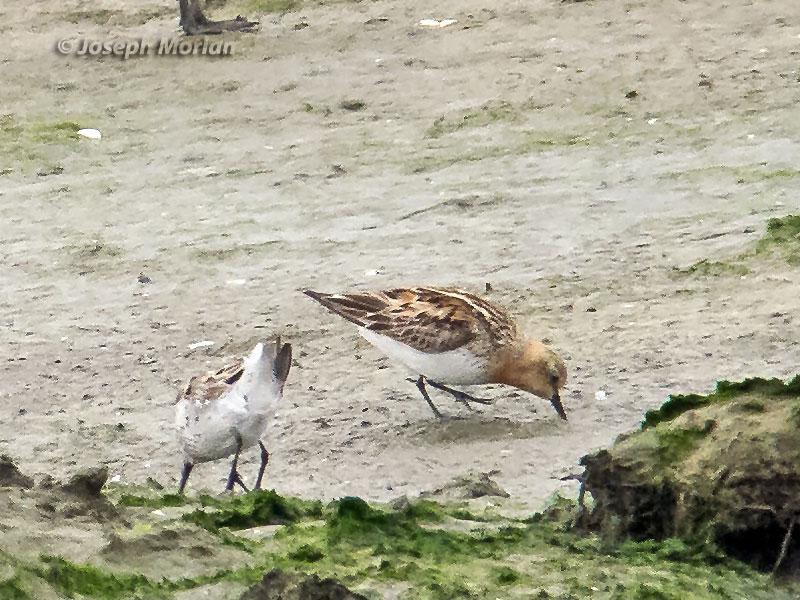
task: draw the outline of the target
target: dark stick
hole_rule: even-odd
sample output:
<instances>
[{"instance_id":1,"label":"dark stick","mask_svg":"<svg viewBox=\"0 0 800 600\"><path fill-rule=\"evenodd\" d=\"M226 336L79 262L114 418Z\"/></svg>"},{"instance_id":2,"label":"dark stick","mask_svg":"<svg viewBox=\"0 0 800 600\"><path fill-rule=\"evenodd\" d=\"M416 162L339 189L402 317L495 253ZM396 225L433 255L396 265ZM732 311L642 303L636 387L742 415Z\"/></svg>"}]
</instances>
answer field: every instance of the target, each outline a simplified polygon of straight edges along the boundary
<instances>
[{"instance_id":1,"label":"dark stick","mask_svg":"<svg viewBox=\"0 0 800 600\"><path fill-rule=\"evenodd\" d=\"M257 490L261 490L262 479L267 465L269 460L269 453L266 449L262 442L259 440L258 444L259 444L261 451L261 464L259 468L258 474L254 489Z\"/></svg>"}]
</instances>

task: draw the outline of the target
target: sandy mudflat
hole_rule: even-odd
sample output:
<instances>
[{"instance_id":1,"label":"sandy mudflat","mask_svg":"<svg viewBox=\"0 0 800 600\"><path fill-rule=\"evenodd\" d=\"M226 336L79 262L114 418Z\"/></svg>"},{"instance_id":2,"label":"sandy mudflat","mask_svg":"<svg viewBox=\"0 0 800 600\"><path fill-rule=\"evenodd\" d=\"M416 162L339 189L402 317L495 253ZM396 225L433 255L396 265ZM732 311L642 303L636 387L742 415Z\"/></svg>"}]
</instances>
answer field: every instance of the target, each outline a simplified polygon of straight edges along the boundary
<instances>
[{"instance_id":1,"label":"sandy mudflat","mask_svg":"<svg viewBox=\"0 0 800 600\"><path fill-rule=\"evenodd\" d=\"M476 2L402 2L344 2L267 15L242 6L238 11L263 22L259 34L235 37L232 57L58 57L53 48L58 39L157 39L178 32L172 2L12 2L0 9L5 50L0 69L0 227L0 326L0 451L14 455L24 472L63 476L105 461L122 482L142 482L149 476L176 487L181 460L172 427L173 401L182 379L245 353L255 341L280 334L295 346L295 361L280 415L265 437L273 454L267 482L282 494L327 498L348 494L381 501L435 487L470 470L499 472L496 479L526 511L568 484L559 482L585 453L609 443L672 393L711 390L716 380L756 375L788 378L798 370L798 269L780 260L751 262L747 274L682 275L675 272L702 260L729 261L757 243L769 218L799 211L800 4L733 0L723 7L694 2L502 2L489 9ZM298 293L305 288L334 291L412 284L448 284L482 292L487 281L529 334L547 339L568 362L569 380L564 399L571 421L561 424L547 402L501 387L486 392L497 403L471 413L437 393L441 410L459 418L439 425L402 370L360 339L353 328ZM222 489L228 465L223 461L195 469L189 491ZM64 122L100 129L103 140L76 139ZM458 23L435 31L415 25L424 17L455 18ZM244 475L253 480L258 452L244 456ZM188 346L204 339L215 344L189 351Z\"/></svg>"}]
</instances>

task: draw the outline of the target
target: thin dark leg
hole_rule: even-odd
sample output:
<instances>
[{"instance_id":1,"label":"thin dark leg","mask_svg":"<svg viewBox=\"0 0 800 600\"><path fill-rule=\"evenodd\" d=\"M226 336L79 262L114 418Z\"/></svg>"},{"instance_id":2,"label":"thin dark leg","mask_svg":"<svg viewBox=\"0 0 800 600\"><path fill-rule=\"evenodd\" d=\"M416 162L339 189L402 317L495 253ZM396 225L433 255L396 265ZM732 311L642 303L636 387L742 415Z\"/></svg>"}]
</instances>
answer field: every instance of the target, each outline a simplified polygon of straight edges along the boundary
<instances>
[{"instance_id":1,"label":"thin dark leg","mask_svg":"<svg viewBox=\"0 0 800 600\"><path fill-rule=\"evenodd\" d=\"M189 477L191 471L194 465L190 462L184 462L180 484L178 494L183 494L185 486Z\"/></svg>"},{"instance_id":2,"label":"thin dark leg","mask_svg":"<svg viewBox=\"0 0 800 600\"><path fill-rule=\"evenodd\" d=\"M269 460L269 454L262 442L259 440L259 444L261 451L261 464L259 468L258 474L254 489L259 490L261 489L262 479L267 465Z\"/></svg>"},{"instance_id":3,"label":"thin dark leg","mask_svg":"<svg viewBox=\"0 0 800 600\"><path fill-rule=\"evenodd\" d=\"M244 483L241 478L238 472L237 472L235 476L235 483L239 485L245 493L249 493L249 490Z\"/></svg>"},{"instance_id":4,"label":"thin dark leg","mask_svg":"<svg viewBox=\"0 0 800 600\"><path fill-rule=\"evenodd\" d=\"M437 418L441 420L443 417L431 400L426 390L423 376L420 376L418 380L409 379L409 381L415 382L417 387Z\"/></svg>"},{"instance_id":5,"label":"thin dark leg","mask_svg":"<svg viewBox=\"0 0 800 600\"><path fill-rule=\"evenodd\" d=\"M440 390L444 391L453 395L457 401L463 403L469 408L468 402L473 402L487 405L492 403L491 400L474 397L462 391L456 390L428 379L428 384Z\"/></svg>"},{"instance_id":6,"label":"thin dark leg","mask_svg":"<svg viewBox=\"0 0 800 600\"><path fill-rule=\"evenodd\" d=\"M237 469L239 456L243 443L241 436L237 432L236 437L237 447L235 455L231 465L231 469L226 487L226 491L230 491L233 490L234 484L239 484L245 492L249 491L243 482Z\"/></svg>"}]
</instances>

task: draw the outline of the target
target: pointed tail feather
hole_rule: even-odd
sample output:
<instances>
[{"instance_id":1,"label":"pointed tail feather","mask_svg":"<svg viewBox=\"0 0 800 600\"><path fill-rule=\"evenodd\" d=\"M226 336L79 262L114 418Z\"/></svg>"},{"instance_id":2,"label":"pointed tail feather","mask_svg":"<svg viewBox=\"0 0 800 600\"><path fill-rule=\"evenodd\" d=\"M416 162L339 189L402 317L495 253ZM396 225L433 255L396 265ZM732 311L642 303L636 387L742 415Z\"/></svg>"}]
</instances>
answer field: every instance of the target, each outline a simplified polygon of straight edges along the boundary
<instances>
[{"instance_id":1,"label":"pointed tail feather","mask_svg":"<svg viewBox=\"0 0 800 600\"><path fill-rule=\"evenodd\" d=\"M282 386L285 384L291 366L292 352L291 344L287 343L281 344L280 335L276 339L275 358L273 362L273 373Z\"/></svg>"},{"instance_id":2,"label":"pointed tail feather","mask_svg":"<svg viewBox=\"0 0 800 600\"><path fill-rule=\"evenodd\" d=\"M328 309L351 322L362 327L366 326L366 317L381 311L387 306L386 301L373 294L330 294L317 292L310 290L304 290L305 294L314 299Z\"/></svg>"}]
</instances>

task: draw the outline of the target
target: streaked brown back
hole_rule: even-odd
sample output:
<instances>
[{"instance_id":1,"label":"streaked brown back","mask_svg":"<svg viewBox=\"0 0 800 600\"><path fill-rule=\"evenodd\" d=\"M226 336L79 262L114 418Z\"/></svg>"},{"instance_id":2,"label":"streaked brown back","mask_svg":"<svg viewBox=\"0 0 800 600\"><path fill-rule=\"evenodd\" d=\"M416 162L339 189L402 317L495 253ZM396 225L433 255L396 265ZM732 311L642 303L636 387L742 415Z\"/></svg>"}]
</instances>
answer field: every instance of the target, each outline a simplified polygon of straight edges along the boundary
<instances>
[{"instance_id":1,"label":"streaked brown back","mask_svg":"<svg viewBox=\"0 0 800 600\"><path fill-rule=\"evenodd\" d=\"M502 309L477 296L456 288L415 287L411 288L397 288L371 293L337 294L325 294L308 290L304 292L327 308L359 326L394 339L424 352L439 353L457 349L482 335L492 342L514 341L516 334L516 326Z\"/></svg>"}]
</instances>

